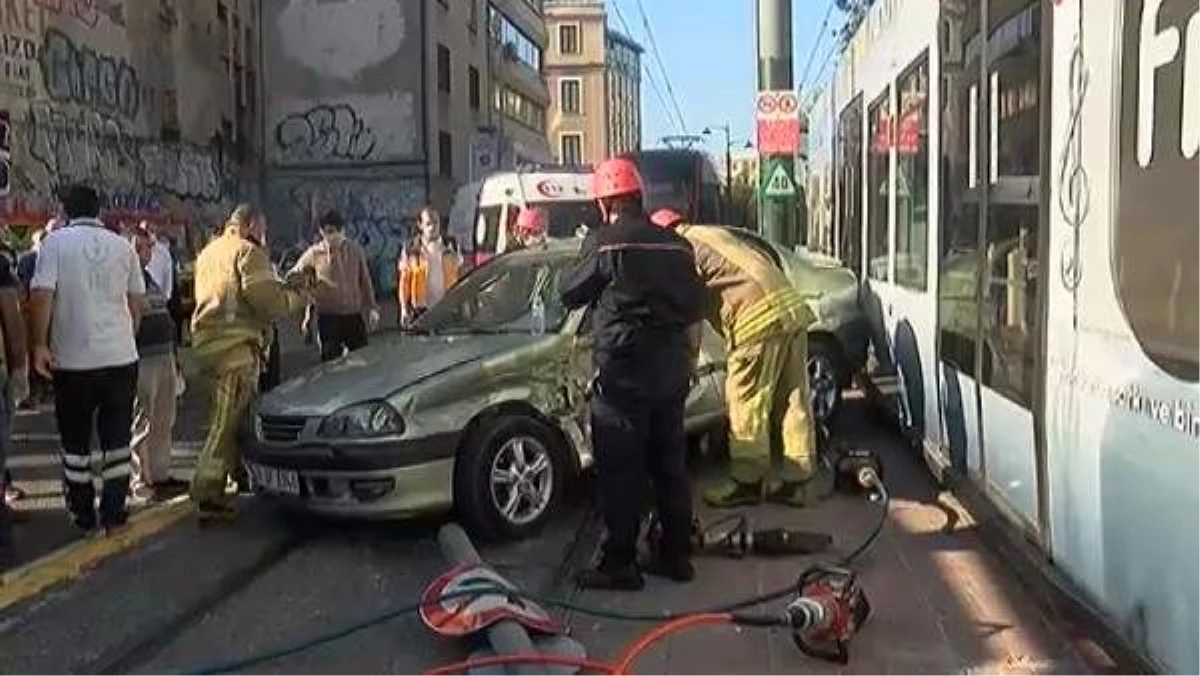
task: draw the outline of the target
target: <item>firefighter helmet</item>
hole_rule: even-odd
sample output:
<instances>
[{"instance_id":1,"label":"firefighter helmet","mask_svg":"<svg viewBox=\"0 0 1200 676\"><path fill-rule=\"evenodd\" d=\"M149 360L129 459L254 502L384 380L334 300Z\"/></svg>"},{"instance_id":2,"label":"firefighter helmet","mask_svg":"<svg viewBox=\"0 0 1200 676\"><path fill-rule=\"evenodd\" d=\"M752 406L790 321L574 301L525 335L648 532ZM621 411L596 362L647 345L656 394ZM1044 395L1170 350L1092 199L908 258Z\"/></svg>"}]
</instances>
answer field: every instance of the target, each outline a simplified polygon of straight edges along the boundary
<instances>
[{"instance_id":1,"label":"firefighter helmet","mask_svg":"<svg viewBox=\"0 0 1200 676\"><path fill-rule=\"evenodd\" d=\"M641 176L636 164L630 159L619 157L612 157L601 162L596 166L592 179L592 199L603 199L643 192L643 185Z\"/></svg>"},{"instance_id":2,"label":"firefighter helmet","mask_svg":"<svg viewBox=\"0 0 1200 676\"><path fill-rule=\"evenodd\" d=\"M653 223L658 226L664 228L673 228L682 224L684 220L683 216L672 208L663 208L655 211L650 218Z\"/></svg>"}]
</instances>

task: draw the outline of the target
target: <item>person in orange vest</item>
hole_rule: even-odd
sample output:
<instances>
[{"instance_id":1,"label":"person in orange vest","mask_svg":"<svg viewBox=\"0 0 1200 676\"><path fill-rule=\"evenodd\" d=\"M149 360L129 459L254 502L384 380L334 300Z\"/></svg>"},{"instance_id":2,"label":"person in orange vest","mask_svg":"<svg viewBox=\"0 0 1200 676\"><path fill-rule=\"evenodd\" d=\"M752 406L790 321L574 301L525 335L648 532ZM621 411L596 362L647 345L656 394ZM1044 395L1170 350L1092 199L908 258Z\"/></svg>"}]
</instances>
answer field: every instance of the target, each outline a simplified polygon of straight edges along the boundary
<instances>
[{"instance_id":1,"label":"person in orange vest","mask_svg":"<svg viewBox=\"0 0 1200 676\"><path fill-rule=\"evenodd\" d=\"M420 212L418 226L419 234L403 250L398 261L398 284L399 320L401 327L407 326L428 308L440 300L444 294L459 278L463 262L456 243L452 238L442 236L440 214L431 206L424 206Z\"/></svg>"}]
</instances>

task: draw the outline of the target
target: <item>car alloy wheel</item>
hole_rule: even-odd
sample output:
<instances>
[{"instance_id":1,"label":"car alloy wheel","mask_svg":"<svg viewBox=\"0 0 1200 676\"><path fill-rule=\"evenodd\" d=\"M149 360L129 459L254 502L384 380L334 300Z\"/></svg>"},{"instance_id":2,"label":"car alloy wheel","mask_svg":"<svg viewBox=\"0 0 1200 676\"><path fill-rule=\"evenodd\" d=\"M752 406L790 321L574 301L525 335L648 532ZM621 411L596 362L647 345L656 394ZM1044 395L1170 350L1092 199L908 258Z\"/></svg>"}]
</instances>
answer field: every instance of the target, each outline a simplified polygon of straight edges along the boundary
<instances>
[{"instance_id":1,"label":"car alloy wheel","mask_svg":"<svg viewBox=\"0 0 1200 676\"><path fill-rule=\"evenodd\" d=\"M554 469L549 450L537 439L531 436L520 435L509 438L496 453L491 464L490 483L490 494L495 508L504 519L516 526L523 526L537 520L545 511L551 500L554 490Z\"/></svg>"},{"instance_id":2,"label":"car alloy wheel","mask_svg":"<svg viewBox=\"0 0 1200 676\"><path fill-rule=\"evenodd\" d=\"M835 413L839 403L840 388L839 375L833 358L823 349L813 349L808 358L808 371L810 391L812 399L814 417L823 422L831 420Z\"/></svg>"}]
</instances>

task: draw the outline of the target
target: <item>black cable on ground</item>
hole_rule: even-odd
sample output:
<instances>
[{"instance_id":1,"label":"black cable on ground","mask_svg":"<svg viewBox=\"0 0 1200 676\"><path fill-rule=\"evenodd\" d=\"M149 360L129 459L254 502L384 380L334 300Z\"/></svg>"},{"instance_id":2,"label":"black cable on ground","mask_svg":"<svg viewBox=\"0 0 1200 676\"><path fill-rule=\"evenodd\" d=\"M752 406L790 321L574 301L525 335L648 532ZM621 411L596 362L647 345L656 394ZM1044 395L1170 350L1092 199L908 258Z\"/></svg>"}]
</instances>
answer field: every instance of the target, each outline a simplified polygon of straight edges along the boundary
<instances>
[{"instance_id":1,"label":"black cable on ground","mask_svg":"<svg viewBox=\"0 0 1200 676\"><path fill-rule=\"evenodd\" d=\"M797 593L797 585L793 583L772 591L714 607L672 612L656 612L618 611L598 608L559 598L550 598L506 588L477 588L442 595L436 602L462 598L475 599L486 595L502 594L510 598L529 601L543 606L570 610L594 617L620 621L653 622L667 621L700 614L727 613L771 602ZM345 637L359 631L401 616L415 613L428 604L418 602L394 608L323 634L249 657L203 668L188 673L197 674L217 674L228 673L304 651ZM836 564L845 568L871 548L879 536L886 521L890 497L880 481L876 486L881 495L879 521L858 546ZM745 624L766 624L766 616L738 615L739 620Z\"/></svg>"}]
</instances>

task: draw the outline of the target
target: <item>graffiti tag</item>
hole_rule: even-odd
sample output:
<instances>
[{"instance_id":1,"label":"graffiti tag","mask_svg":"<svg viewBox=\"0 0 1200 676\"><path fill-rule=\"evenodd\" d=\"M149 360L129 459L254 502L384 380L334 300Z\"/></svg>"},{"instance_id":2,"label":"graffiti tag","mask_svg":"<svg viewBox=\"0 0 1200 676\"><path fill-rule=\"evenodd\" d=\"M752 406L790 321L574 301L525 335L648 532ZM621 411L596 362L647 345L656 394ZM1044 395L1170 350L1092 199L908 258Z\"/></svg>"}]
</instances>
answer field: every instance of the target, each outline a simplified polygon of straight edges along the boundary
<instances>
[{"instance_id":1,"label":"graffiti tag","mask_svg":"<svg viewBox=\"0 0 1200 676\"><path fill-rule=\"evenodd\" d=\"M33 0L34 4L42 8L52 15L69 16L92 29L97 25L101 16L106 16L117 25L125 26L123 7L120 3L110 0Z\"/></svg>"},{"instance_id":2,"label":"graffiti tag","mask_svg":"<svg viewBox=\"0 0 1200 676\"><path fill-rule=\"evenodd\" d=\"M27 135L30 156L44 167L48 176L61 183L73 181L102 181L105 185L140 189L151 188L179 198L212 201L220 199L224 191L223 173L217 161L205 149L178 143L159 143L137 138L127 133L119 120L94 111L82 111L74 115L69 115L43 104L30 105Z\"/></svg>"},{"instance_id":3,"label":"graffiti tag","mask_svg":"<svg viewBox=\"0 0 1200 676\"><path fill-rule=\"evenodd\" d=\"M275 140L284 158L293 161L338 159L355 161L369 158L375 149L376 139L373 132L353 108L345 104L319 105L300 113L294 113L285 117L276 125Z\"/></svg>"},{"instance_id":4,"label":"graffiti tag","mask_svg":"<svg viewBox=\"0 0 1200 676\"><path fill-rule=\"evenodd\" d=\"M137 115L140 105L140 85L137 72L126 60L100 54L85 46L77 46L67 35L56 29L50 28L45 33L39 60L41 66L45 89L50 97L57 101L76 103L110 114L120 114L130 118Z\"/></svg>"}]
</instances>

